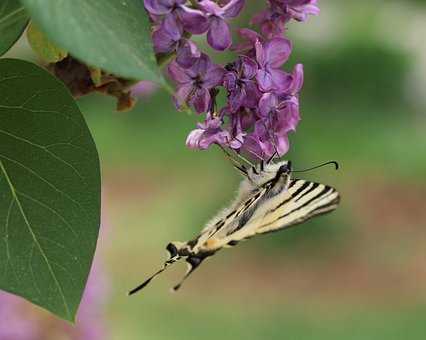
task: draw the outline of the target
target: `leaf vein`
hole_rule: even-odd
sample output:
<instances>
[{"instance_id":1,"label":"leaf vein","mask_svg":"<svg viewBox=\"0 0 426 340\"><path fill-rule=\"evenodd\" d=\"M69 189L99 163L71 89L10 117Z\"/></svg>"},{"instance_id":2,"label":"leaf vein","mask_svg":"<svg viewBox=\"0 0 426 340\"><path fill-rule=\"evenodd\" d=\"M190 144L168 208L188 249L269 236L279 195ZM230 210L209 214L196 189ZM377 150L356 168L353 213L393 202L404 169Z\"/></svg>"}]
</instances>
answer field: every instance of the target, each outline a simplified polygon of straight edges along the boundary
<instances>
[{"instance_id":1,"label":"leaf vein","mask_svg":"<svg viewBox=\"0 0 426 340\"><path fill-rule=\"evenodd\" d=\"M32 243L32 245L29 258L28 263L30 270L33 282L37 292L40 297L42 297L42 294L40 289L37 283L32 264L32 261L34 254L35 243Z\"/></svg>"},{"instance_id":2,"label":"leaf vein","mask_svg":"<svg viewBox=\"0 0 426 340\"><path fill-rule=\"evenodd\" d=\"M79 202L71 197L70 195L58 188L52 183L51 182L40 175L35 171L29 167L16 160L0 154L0 158L2 158L16 164L20 166L38 178L44 182L56 191L61 194L67 198L72 202L77 205L80 209L86 213L85 209L83 208Z\"/></svg>"},{"instance_id":3,"label":"leaf vein","mask_svg":"<svg viewBox=\"0 0 426 340\"><path fill-rule=\"evenodd\" d=\"M83 181L86 183L86 180L74 166L58 156L54 153L44 146L33 142L25 138L16 135L4 130L0 129L0 133L2 133L11 137L29 144L33 146L43 150L54 158L61 162L72 169L75 174Z\"/></svg>"},{"instance_id":4,"label":"leaf vein","mask_svg":"<svg viewBox=\"0 0 426 340\"><path fill-rule=\"evenodd\" d=\"M20 195L34 202L55 214L68 228L74 235L77 238L79 238L79 236L73 228L66 219L55 210L42 202L22 192L15 189L16 194Z\"/></svg>"},{"instance_id":5,"label":"leaf vein","mask_svg":"<svg viewBox=\"0 0 426 340\"><path fill-rule=\"evenodd\" d=\"M47 266L48 270L54 281L57 288L62 299L66 314L70 319L71 315L70 309L66 300L63 289L54 272L50 262L40 244L36 236L28 219L21 203L18 197L13 184L10 179L1 159L0 162L0 168L4 174L9 186L11 192L24 219L25 223L32 238L37 247L41 254Z\"/></svg>"},{"instance_id":6,"label":"leaf vein","mask_svg":"<svg viewBox=\"0 0 426 340\"><path fill-rule=\"evenodd\" d=\"M62 244L52 239L46 237L40 236L39 235L39 239L42 239L58 247L59 248L63 249L64 252L73 260L77 261L80 266L81 269L83 269L83 266L79 258L68 251L66 247Z\"/></svg>"},{"instance_id":7,"label":"leaf vein","mask_svg":"<svg viewBox=\"0 0 426 340\"><path fill-rule=\"evenodd\" d=\"M20 13L20 12L24 12L26 10L22 7L17 9L16 10L11 12L7 15L0 19L0 25L7 21L9 18L14 16Z\"/></svg>"}]
</instances>

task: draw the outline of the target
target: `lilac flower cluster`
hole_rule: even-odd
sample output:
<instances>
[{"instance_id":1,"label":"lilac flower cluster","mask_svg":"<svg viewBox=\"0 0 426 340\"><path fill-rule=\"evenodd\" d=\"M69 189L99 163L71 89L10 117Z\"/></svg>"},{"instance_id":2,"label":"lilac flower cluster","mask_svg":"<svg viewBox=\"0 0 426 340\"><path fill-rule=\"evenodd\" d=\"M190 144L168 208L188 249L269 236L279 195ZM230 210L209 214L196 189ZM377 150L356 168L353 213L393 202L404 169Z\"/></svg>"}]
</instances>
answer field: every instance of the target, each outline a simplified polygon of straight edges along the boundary
<instances>
[{"instance_id":1,"label":"lilac flower cluster","mask_svg":"<svg viewBox=\"0 0 426 340\"><path fill-rule=\"evenodd\" d=\"M227 20L238 16L245 4L245 0L144 0L146 8L153 22L153 37L154 49L158 56L175 56L168 66L169 74L177 85L175 103L178 108L188 106L194 109L197 114L206 114L205 121L188 135L187 144L189 148L207 149L212 143L233 149L237 152L245 152L256 158L267 159L275 155L279 157L289 150L288 134L295 130L300 119L299 110L299 93L303 84L303 66L298 63L290 74L282 69L291 54L292 44L284 35L287 23L291 20L305 21L310 14L318 14L317 0L268 0L268 8L254 16L252 23L258 25L261 33L246 28L238 30L243 42L232 45L231 35ZM201 52L191 37L198 34L207 34L207 43L216 50L221 51L231 48L239 54L235 61L224 66L214 64L206 54ZM218 109L216 99L221 87L226 91L227 101L224 107Z\"/></svg>"}]
</instances>

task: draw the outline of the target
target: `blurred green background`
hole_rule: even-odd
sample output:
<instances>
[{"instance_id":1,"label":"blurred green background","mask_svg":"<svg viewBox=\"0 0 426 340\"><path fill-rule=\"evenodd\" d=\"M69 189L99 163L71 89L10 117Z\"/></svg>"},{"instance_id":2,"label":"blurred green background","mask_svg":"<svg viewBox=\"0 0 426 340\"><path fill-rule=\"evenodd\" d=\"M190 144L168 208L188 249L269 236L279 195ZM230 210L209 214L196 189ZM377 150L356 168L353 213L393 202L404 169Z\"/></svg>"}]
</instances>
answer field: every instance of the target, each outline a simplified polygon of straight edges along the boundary
<instances>
[{"instance_id":1,"label":"blurred green background","mask_svg":"<svg viewBox=\"0 0 426 340\"><path fill-rule=\"evenodd\" d=\"M150 97L142 99L132 112L114 113L114 100L98 95L87 97L79 101L99 149L103 171L103 225L105 237L99 245L98 254L110 278L110 294L107 300L107 314L111 338L115 340L268 339L363 339L426 339L426 156L426 43L426 5L424 1L360 0L356 1L320 0L321 14L302 24L290 23L288 34L293 40L294 50L288 69L297 61L305 65L305 84L301 99L302 120L296 133L291 136L291 152L285 157L292 160L297 168L308 167L333 158L341 163L341 171L323 168L302 176L332 185L342 193L342 205L336 212L283 232L256 238L233 249L223 251L202 266L177 294L169 294L168 289L180 279L185 269L184 264L173 267L139 295L129 298L125 293L161 265L165 254L164 247L170 240L188 240L201 229L204 223L231 200L241 178L217 149L201 152L188 150L183 142L198 118L175 110L168 94L160 90ZM239 20L234 25L247 25L250 16L263 5L263 1L252 0ZM217 61L228 61L235 57L231 53L217 56Z\"/></svg>"}]
</instances>

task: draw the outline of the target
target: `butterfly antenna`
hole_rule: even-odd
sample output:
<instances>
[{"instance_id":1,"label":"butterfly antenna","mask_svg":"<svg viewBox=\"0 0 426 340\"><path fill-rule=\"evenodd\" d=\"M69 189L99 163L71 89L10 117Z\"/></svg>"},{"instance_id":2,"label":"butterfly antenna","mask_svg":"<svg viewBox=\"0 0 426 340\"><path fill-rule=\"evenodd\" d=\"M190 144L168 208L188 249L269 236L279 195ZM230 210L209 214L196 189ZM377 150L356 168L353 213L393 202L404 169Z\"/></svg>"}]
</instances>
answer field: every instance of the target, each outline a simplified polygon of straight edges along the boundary
<instances>
[{"instance_id":1,"label":"butterfly antenna","mask_svg":"<svg viewBox=\"0 0 426 340\"><path fill-rule=\"evenodd\" d=\"M313 170L319 168L329 165L334 165L336 170L340 169L338 168L340 167L338 162L336 161L330 161L325 163L324 163L314 167L302 170L292 170L292 172L305 172Z\"/></svg>"},{"instance_id":2,"label":"butterfly antenna","mask_svg":"<svg viewBox=\"0 0 426 340\"><path fill-rule=\"evenodd\" d=\"M261 160L264 158L252 150L247 151L249 152L253 155L259 159L261 159ZM255 168L254 165L253 168Z\"/></svg>"},{"instance_id":3,"label":"butterfly antenna","mask_svg":"<svg viewBox=\"0 0 426 340\"><path fill-rule=\"evenodd\" d=\"M226 149L219 144L217 144L221 149L224 153L226 157L230 160L233 166L240 171L243 175L248 176L248 172L246 167L245 165L240 163L234 159Z\"/></svg>"},{"instance_id":4,"label":"butterfly antenna","mask_svg":"<svg viewBox=\"0 0 426 340\"><path fill-rule=\"evenodd\" d=\"M186 273L180 282L171 289L175 292L180 289L180 288L182 285L186 280L194 271L201 263L203 260L202 258L196 257L190 257L186 260L188 264L188 269Z\"/></svg>"},{"instance_id":5,"label":"butterfly antenna","mask_svg":"<svg viewBox=\"0 0 426 340\"><path fill-rule=\"evenodd\" d=\"M146 287L154 278L160 274L165 271L168 266L174 263L180 259L180 257L172 259L166 261L161 269L159 270L147 279L141 284L132 290L128 293L129 296L133 295L137 293Z\"/></svg>"},{"instance_id":6,"label":"butterfly antenna","mask_svg":"<svg viewBox=\"0 0 426 340\"><path fill-rule=\"evenodd\" d=\"M247 159L243 156L237 152L234 152L237 157L241 160L248 164L250 167L254 167L254 164Z\"/></svg>"},{"instance_id":7,"label":"butterfly antenna","mask_svg":"<svg viewBox=\"0 0 426 340\"><path fill-rule=\"evenodd\" d=\"M278 152L277 151L276 149L275 151L271 157L267 160L267 164L270 164L275 156L275 155L279 156Z\"/></svg>"}]
</instances>

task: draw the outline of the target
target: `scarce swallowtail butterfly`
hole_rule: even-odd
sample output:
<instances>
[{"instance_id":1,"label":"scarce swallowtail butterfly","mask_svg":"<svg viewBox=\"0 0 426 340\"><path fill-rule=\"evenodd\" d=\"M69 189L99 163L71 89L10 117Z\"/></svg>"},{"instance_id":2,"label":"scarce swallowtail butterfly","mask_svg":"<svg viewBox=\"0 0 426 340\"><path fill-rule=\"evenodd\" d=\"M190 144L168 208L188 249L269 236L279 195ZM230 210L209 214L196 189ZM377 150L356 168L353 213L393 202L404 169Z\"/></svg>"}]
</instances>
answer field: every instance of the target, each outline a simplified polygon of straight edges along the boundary
<instances>
[{"instance_id":1,"label":"scarce swallowtail butterfly","mask_svg":"<svg viewBox=\"0 0 426 340\"><path fill-rule=\"evenodd\" d=\"M128 295L133 295L148 285L152 279L161 273L170 265L180 260L185 260L189 267L181 282L172 288L177 291L185 280L206 258L210 257L223 248L231 247L256 235L274 232L302 223L310 218L331 212L338 206L340 199L339 193L331 186L290 177L293 172L290 161L283 161L274 163L270 161L261 163L248 169L231 158L235 166L245 177L241 183L237 196L230 206L222 211L208 223L197 237L187 242L172 242L167 245L168 258L160 269L143 283L131 291ZM320 166L332 163L338 168L338 164L334 161L326 163Z\"/></svg>"}]
</instances>

